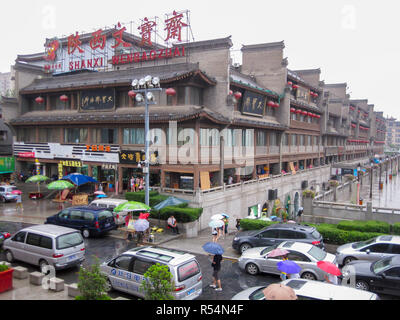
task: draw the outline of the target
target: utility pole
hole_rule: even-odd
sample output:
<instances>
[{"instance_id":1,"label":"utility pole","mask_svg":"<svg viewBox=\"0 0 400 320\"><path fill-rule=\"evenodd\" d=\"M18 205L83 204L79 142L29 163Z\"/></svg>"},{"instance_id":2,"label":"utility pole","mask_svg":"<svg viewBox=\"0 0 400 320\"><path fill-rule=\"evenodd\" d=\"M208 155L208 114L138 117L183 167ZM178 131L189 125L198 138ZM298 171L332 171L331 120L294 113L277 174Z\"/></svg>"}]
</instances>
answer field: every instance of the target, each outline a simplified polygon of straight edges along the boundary
<instances>
[{"instance_id":1,"label":"utility pole","mask_svg":"<svg viewBox=\"0 0 400 320\"><path fill-rule=\"evenodd\" d=\"M373 164L371 164L370 173L370 199L372 199L372 195L373 181Z\"/></svg>"}]
</instances>

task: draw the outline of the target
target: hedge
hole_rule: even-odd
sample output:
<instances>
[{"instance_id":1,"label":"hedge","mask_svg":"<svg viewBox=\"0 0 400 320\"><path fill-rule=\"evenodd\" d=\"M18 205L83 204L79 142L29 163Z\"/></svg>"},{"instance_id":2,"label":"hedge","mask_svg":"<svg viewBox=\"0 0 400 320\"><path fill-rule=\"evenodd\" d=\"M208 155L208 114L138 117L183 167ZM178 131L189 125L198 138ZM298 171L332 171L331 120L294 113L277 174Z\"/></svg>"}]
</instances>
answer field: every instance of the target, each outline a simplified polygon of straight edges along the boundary
<instances>
[{"instance_id":1,"label":"hedge","mask_svg":"<svg viewBox=\"0 0 400 320\"><path fill-rule=\"evenodd\" d=\"M394 223L392 226L392 233L396 235L400 235L400 223Z\"/></svg>"},{"instance_id":2,"label":"hedge","mask_svg":"<svg viewBox=\"0 0 400 320\"><path fill-rule=\"evenodd\" d=\"M199 219L204 209L200 208L181 208L177 206L172 206L170 207L166 207L160 210L159 212L159 216L154 213L152 217L153 218L158 218L162 220L167 220L172 214L178 222L184 223L191 222L195 221Z\"/></svg>"},{"instance_id":3,"label":"hedge","mask_svg":"<svg viewBox=\"0 0 400 320\"><path fill-rule=\"evenodd\" d=\"M244 231L249 230L259 230L266 227L278 222L267 221L254 219L241 219L240 222L240 229Z\"/></svg>"},{"instance_id":4,"label":"hedge","mask_svg":"<svg viewBox=\"0 0 400 320\"><path fill-rule=\"evenodd\" d=\"M133 201L145 203L145 193L144 191L140 191L138 192L127 192L125 195L126 200L131 201ZM161 195L156 191L150 191L149 194L149 205L152 207L165 200L169 197L167 196Z\"/></svg>"},{"instance_id":5,"label":"hedge","mask_svg":"<svg viewBox=\"0 0 400 320\"><path fill-rule=\"evenodd\" d=\"M342 230L351 231L369 232L384 233L389 234L390 232L390 224L386 222L376 221L341 221L337 226L337 228Z\"/></svg>"}]
</instances>

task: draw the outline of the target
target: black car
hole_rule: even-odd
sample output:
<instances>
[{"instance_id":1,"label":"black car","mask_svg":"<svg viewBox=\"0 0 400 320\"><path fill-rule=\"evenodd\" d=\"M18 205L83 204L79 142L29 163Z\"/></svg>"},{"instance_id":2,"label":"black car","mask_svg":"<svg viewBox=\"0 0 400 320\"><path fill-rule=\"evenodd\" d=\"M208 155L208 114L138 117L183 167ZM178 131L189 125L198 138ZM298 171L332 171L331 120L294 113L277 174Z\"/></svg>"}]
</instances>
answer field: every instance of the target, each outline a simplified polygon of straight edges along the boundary
<instances>
[{"instance_id":1,"label":"black car","mask_svg":"<svg viewBox=\"0 0 400 320\"><path fill-rule=\"evenodd\" d=\"M271 246L286 241L292 241L310 243L324 249L323 239L319 232L314 227L303 225L288 223L282 223L278 224L274 224L260 230L244 231L237 234L233 240L232 247L240 253L242 253L248 249L254 247L258 247Z\"/></svg>"},{"instance_id":2,"label":"black car","mask_svg":"<svg viewBox=\"0 0 400 320\"><path fill-rule=\"evenodd\" d=\"M355 278L355 285L357 289L371 291L377 293L400 296L400 257L392 256L374 262L362 261L353 261L346 265L354 268ZM351 275L350 280L351 282Z\"/></svg>"},{"instance_id":3,"label":"black car","mask_svg":"<svg viewBox=\"0 0 400 320\"><path fill-rule=\"evenodd\" d=\"M52 224L76 229L81 231L83 237L87 238L90 236L94 236L101 235L117 228L114 219L113 213L103 208L88 206L82 206L80 207L71 207L63 210L53 216L47 218L45 224Z\"/></svg>"}]
</instances>

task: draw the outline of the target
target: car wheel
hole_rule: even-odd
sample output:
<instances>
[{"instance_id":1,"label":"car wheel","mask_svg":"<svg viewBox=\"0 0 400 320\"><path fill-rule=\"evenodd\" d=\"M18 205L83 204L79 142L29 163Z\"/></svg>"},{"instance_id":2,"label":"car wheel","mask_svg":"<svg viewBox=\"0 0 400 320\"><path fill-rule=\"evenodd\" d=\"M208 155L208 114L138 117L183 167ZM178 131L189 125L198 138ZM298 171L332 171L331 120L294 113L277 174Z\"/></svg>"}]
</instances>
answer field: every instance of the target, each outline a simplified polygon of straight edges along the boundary
<instances>
[{"instance_id":1,"label":"car wheel","mask_svg":"<svg viewBox=\"0 0 400 320\"><path fill-rule=\"evenodd\" d=\"M357 260L356 258L349 256L351 257L347 257L343 260L343 264L346 265L352 261Z\"/></svg>"},{"instance_id":2,"label":"car wheel","mask_svg":"<svg viewBox=\"0 0 400 320\"><path fill-rule=\"evenodd\" d=\"M240 247L240 252L243 253L247 250L253 247L248 243L243 243Z\"/></svg>"},{"instance_id":3,"label":"car wheel","mask_svg":"<svg viewBox=\"0 0 400 320\"><path fill-rule=\"evenodd\" d=\"M365 291L369 291L369 286L366 282L361 280L357 280L355 285L356 289L364 290Z\"/></svg>"},{"instance_id":4,"label":"car wheel","mask_svg":"<svg viewBox=\"0 0 400 320\"><path fill-rule=\"evenodd\" d=\"M313 273L309 272L304 272L301 276L301 278L308 280L316 280L316 276Z\"/></svg>"},{"instance_id":5,"label":"car wheel","mask_svg":"<svg viewBox=\"0 0 400 320\"><path fill-rule=\"evenodd\" d=\"M5 253L6 258L7 262L12 263L14 261L14 257L11 251L9 250L8 249Z\"/></svg>"},{"instance_id":6,"label":"car wheel","mask_svg":"<svg viewBox=\"0 0 400 320\"><path fill-rule=\"evenodd\" d=\"M41 273L42 273L47 275L50 271L48 270L47 272L45 271L46 269L49 265L47 261L45 260L40 260L39 263L39 265Z\"/></svg>"},{"instance_id":7,"label":"car wheel","mask_svg":"<svg viewBox=\"0 0 400 320\"><path fill-rule=\"evenodd\" d=\"M251 275L257 275L259 273L259 269L258 269L257 265L254 264L254 263L250 263L246 265L246 272L250 274Z\"/></svg>"},{"instance_id":8,"label":"car wheel","mask_svg":"<svg viewBox=\"0 0 400 320\"><path fill-rule=\"evenodd\" d=\"M110 280L108 278L106 282L106 286L105 288L106 292L108 292L112 291L113 288Z\"/></svg>"},{"instance_id":9,"label":"car wheel","mask_svg":"<svg viewBox=\"0 0 400 320\"><path fill-rule=\"evenodd\" d=\"M82 232L83 237L85 238L89 238L90 234L90 231L87 229L83 229Z\"/></svg>"}]
</instances>

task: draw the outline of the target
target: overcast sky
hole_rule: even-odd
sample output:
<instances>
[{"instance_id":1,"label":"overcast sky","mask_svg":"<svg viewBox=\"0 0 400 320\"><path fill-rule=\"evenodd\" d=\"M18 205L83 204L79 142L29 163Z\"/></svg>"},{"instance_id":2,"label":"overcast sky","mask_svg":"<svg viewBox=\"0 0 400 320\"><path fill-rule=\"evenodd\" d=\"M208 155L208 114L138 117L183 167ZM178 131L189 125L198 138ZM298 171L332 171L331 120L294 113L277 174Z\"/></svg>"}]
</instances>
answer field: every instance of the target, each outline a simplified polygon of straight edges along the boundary
<instances>
[{"instance_id":1,"label":"overcast sky","mask_svg":"<svg viewBox=\"0 0 400 320\"><path fill-rule=\"evenodd\" d=\"M384 116L393 116L400 120L400 108L397 104L396 94L399 90L400 58L400 2L393 0L304 0L300 1L290 0L261 1L251 0L196 0L140 1L68 0L64 1L38 0L22 1L0 1L0 23L1 37L0 72L8 72L17 55L44 52L44 39L84 31L89 32L102 27L114 25L118 22L139 21L145 17L159 17L163 22L164 14L187 9L191 11L191 24L194 37L196 41L225 37L231 35L235 50L239 50L242 44L246 45L279 41L285 40L285 55L288 59L290 69L322 68L321 79L328 83L340 83L347 82L352 99L368 99L370 104L375 104L375 111L384 111Z\"/></svg>"}]
</instances>

